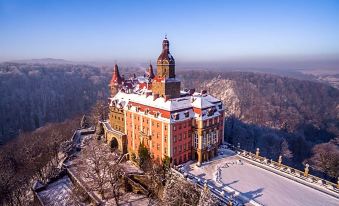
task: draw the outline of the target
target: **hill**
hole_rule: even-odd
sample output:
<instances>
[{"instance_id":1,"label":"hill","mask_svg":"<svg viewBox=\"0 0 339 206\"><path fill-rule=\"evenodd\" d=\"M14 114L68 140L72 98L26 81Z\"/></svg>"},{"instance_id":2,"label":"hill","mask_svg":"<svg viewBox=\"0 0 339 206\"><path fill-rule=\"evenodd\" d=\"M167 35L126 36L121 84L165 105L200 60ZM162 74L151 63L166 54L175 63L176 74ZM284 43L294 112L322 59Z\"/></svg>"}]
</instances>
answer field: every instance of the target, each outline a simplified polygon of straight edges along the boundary
<instances>
[{"instance_id":1,"label":"hill","mask_svg":"<svg viewBox=\"0 0 339 206\"><path fill-rule=\"evenodd\" d=\"M225 106L227 119L226 122L225 134L228 141L234 144L240 143L243 148L254 152L257 146L261 149L262 154L270 158L277 159L280 154L286 153L286 161L301 167L300 163L309 158L312 154L311 150L314 145L327 142L334 139L339 138L339 90L325 84L269 74L244 72L234 72L218 73L203 71L183 71L180 76L184 83L184 87L189 88L195 87L199 90L205 89L209 92L222 100Z\"/></svg>"}]
</instances>

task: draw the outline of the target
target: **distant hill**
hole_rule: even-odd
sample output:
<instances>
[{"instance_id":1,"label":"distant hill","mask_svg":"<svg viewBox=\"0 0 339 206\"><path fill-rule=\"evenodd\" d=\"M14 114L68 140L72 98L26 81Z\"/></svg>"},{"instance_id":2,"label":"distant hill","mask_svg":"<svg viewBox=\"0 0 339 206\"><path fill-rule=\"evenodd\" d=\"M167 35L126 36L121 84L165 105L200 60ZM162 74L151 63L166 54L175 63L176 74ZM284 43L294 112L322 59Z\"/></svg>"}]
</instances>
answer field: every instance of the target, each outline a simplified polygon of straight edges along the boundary
<instances>
[{"instance_id":1,"label":"distant hill","mask_svg":"<svg viewBox=\"0 0 339 206\"><path fill-rule=\"evenodd\" d=\"M74 64L77 62L74 62L62 59L46 58L43 58L39 59L35 59L19 60L7 61L7 63L17 63L34 64Z\"/></svg>"},{"instance_id":2,"label":"distant hill","mask_svg":"<svg viewBox=\"0 0 339 206\"><path fill-rule=\"evenodd\" d=\"M282 145L285 140L288 142L288 149L294 153L294 162L301 162L310 156L311 149L313 145L329 141L335 138L339 138L339 90L328 85L311 81L298 80L293 78L283 77L270 74L243 72L225 72L221 73L201 71L183 71L178 75L183 81L183 86L189 88L195 87L199 90L205 89L209 92L222 100L225 106L228 118L226 128L226 138L234 144L241 143L242 147L249 150L254 151L256 147L261 147L263 154L275 160L282 151Z\"/></svg>"},{"instance_id":3,"label":"distant hill","mask_svg":"<svg viewBox=\"0 0 339 206\"><path fill-rule=\"evenodd\" d=\"M0 102L0 140L4 142L14 137L21 131L31 131L42 126L48 122L59 122L71 117L74 115L88 111L91 106L99 99L107 97L107 87L111 71L103 68L82 65L62 64L63 60L40 60L34 61L39 63L4 63L0 64L0 91L1 95ZM52 64L40 64L42 62L55 62ZM56 62L61 64L54 64Z\"/></svg>"}]
</instances>

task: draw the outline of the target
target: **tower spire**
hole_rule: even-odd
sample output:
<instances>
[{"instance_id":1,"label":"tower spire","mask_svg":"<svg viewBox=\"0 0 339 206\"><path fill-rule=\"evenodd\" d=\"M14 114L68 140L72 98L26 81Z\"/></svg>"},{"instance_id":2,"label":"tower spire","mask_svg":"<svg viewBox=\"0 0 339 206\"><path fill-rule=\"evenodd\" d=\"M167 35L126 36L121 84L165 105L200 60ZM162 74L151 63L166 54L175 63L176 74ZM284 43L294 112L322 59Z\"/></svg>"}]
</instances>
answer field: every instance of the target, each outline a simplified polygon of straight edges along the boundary
<instances>
[{"instance_id":1,"label":"tower spire","mask_svg":"<svg viewBox=\"0 0 339 206\"><path fill-rule=\"evenodd\" d=\"M111 84L118 84L118 85L122 83L122 79L120 75L118 65L116 64L115 63L114 68L113 75L111 80Z\"/></svg>"}]
</instances>

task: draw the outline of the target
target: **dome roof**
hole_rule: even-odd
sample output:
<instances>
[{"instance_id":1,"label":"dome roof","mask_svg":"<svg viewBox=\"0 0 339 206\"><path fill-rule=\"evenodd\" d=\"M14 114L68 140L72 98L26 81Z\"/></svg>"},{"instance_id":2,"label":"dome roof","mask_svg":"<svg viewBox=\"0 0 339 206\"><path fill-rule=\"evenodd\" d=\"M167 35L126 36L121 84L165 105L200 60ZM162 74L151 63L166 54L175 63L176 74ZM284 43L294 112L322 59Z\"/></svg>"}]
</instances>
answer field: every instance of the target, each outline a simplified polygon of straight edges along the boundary
<instances>
[{"instance_id":1,"label":"dome roof","mask_svg":"<svg viewBox=\"0 0 339 206\"><path fill-rule=\"evenodd\" d=\"M172 55L170 54L169 49L169 42L166 36L165 37L164 41L163 39L162 48L162 52L158 58L157 62L158 66L160 64L175 64L175 61Z\"/></svg>"}]
</instances>

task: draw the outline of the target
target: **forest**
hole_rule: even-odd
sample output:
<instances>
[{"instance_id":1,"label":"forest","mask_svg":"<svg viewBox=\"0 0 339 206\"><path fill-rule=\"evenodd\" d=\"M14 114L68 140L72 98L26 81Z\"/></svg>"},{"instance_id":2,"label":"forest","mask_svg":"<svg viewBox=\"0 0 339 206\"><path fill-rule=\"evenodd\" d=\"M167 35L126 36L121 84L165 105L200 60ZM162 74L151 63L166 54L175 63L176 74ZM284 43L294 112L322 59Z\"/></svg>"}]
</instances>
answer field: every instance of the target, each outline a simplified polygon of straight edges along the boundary
<instances>
[{"instance_id":1,"label":"forest","mask_svg":"<svg viewBox=\"0 0 339 206\"><path fill-rule=\"evenodd\" d=\"M254 151L258 146L262 155L268 158L276 160L279 155L283 155L283 162L288 165L301 168L307 163L311 165L311 173L316 174L334 182L339 175L339 90L333 87L321 83L301 80L269 74L245 72L215 72L199 70L190 71L178 69L178 77L182 82L182 88L196 88L196 91L205 90L222 100L226 109L225 130L225 139L232 144L240 144L243 149ZM71 138L73 131L79 127L80 115L90 112L91 108L98 102L105 102L108 95L108 86L112 73L112 68L70 64L10 63L1 63L0 68L0 130L0 167L0 189L2 198L11 198L22 195L21 188L27 188L33 178L39 177L43 179L53 174L53 168L57 165L56 148L60 148ZM143 75L139 68L122 68L121 73L135 73ZM18 187L22 185L27 187Z\"/></svg>"}]
</instances>

